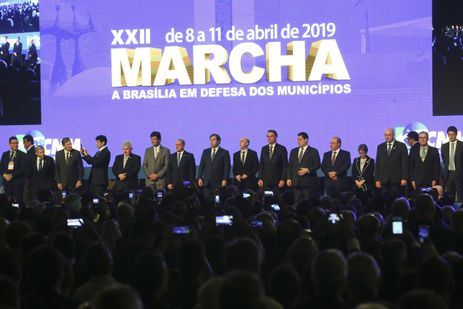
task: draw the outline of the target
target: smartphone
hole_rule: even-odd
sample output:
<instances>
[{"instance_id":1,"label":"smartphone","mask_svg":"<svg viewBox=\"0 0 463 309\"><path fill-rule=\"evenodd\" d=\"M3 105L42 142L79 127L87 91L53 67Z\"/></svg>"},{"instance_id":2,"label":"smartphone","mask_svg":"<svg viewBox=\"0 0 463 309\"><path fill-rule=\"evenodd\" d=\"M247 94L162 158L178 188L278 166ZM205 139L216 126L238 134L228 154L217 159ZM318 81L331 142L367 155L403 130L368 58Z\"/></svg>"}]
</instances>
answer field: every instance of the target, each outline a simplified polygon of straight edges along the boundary
<instances>
[{"instance_id":1,"label":"smartphone","mask_svg":"<svg viewBox=\"0 0 463 309\"><path fill-rule=\"evenodd\" d=\"M157 194L157 198L160 200L162 200L164 195L163 191L158 191Z\"/></svg>"},{"instance_id":2,"label":"smartphone","mask_svg":"<svg viewBox=\"0 0 463 309\"><path fill-rule=\"evenodd\" d=\"M340 220L340 216L338 214L334 213L330 213L329 218L328 216L328 220L331 224L335 224L339 222Z\"/></svg>"},{"instance_id":3,"label":"smartphone","mask_svg":"<svg viewBox=\"0 0 463 309\"><path fill-rule=\"evenodd\" d=\"M83 219L79 218L80 219L68 219L67 222L67 226L72 228L76 228L80 227L84 224Z\"/></svg>"},{"instance_id":4,"label":"smartphone","mask_svg":"<svg viewBox=\"0 0 463 309\"><path fill-rule=\"evenodd\" d=\"M232 225L233 216L229 215L224 215L226 216L216 216L216 224L219 225Z\"/></svg>"},{"instance_id":5,"label":"smartphone","mask_svg":"<svg viewBox=\"0 0 463 309\"><path fill-rule=\"evenodd\" d=\"M99 199L98 198L94 198L93 200L93 204L98 205L99 203Z\"/></svg>"},{"instance_id":6,"label":"smartphone","mask_svg":"<svg viewBox=\"0 0 463 309\"><path fill-rule=\"evenodd\" d=\"M191 182L189 181L183 181L184 188L185 187L190 187L191 186Z\"/></svg>"},{"instance_id":7,"label":"smartphone","mask_svg":"<svg viewBox=\"0 0 463 309\"><path fill-rule=\"evenodd\" d=\"M67 192L66 191L62 191L62 198L65 199L67 195Z\"/></svg>"},{"instance_id":8,"label":"smartphone","mask_svg":"<svg viewBox=\"0 0 463 309\"><path fill-rule=\"evenodd\" d=\"M277 204L272 204L271 207L274 211L280 211L280 206Z\"/></svg>"},{"instance_id":9,"label":"smartphone","mask_svg":"<svg viewBox=\"0 0 463 309\"><path fill-rule=\"evenodd\" d=\"M220 196L219 195L215 195L215 196L214 200L216 204L219 204L220 202Z\"/></svg>"},{"instance_id":10,"label":"smartphone","mask_svg":"<svg viewBox=\"0 0 463 309\"><path fill-rule=\"evenodd\" d=\"M273 197L274 195L273 191L264 191L264 196L267 197Z\"/></svg>"},{"instance_id":11,"label":"smartphone","mask_svg":"<svg viewBox=\"0 0 463 309\"><path fill-rule=\"evenodd\" d=\"M250 222L250 226L253 228L262 228L263 226L263 222L259 220L254 220Z\"/></svg>"},{"instance_id":12,"label":"smartphone","mask_svg":"<svg viewBox=\"0 0 463 309\"><path fill-rule=\"evenodd\" d=\"M133 199L134 197L134 196L133 192L129 192L128 197L130 198L128 199Z\"/></svg>"},{"instance_id":13,"label":"smartphone","mask_svg":"<svg viewBox=\"0 0 463 309\"><path fill-rule=\"evenodd\" d=\"M402 235L403 233L403 222L400 220L393 220L392 225L392 233L395 235Z\"/></svg>"},{"instance_id":14,"label":"smartphone","mask_svg":"<svg viewBox=\"0 0 463 309\"><path fill-rule=\"evenodd\" d=\"M12 203L12 207L19 208L19 204L17 203Z\"/></svg>"},{"instance_id":15,"label":"smartphone","mask_svg":"<svg viewBox=\"0 0 463 309\"><path fill-rule=\"evenodd\" d=\"M424 242L425 240L429 238L429 226L427 225L420 225L419 228L419 236L420 242Z\"/></svg>"},{"instance_id":16,"label":"smartphone","mask_svg":"<svg viewBox=\"0 0 463 309\"><path fill-rule=\"evenodd\" d=\"M251 194L249 193L243 192L242 197L244 198L242 199L246 199L250 198Z\"/></svg>"},{"instance_id":17,"label":"smartphone","mask_svg":"<svg viewBox=\"0 0 463 309\"><path fill-rule=\"evenodd\" d=\"M190 227L188 226L174 226L172 230L173 234L184 235L190 234Z\"/></svg>"}]
</instances>

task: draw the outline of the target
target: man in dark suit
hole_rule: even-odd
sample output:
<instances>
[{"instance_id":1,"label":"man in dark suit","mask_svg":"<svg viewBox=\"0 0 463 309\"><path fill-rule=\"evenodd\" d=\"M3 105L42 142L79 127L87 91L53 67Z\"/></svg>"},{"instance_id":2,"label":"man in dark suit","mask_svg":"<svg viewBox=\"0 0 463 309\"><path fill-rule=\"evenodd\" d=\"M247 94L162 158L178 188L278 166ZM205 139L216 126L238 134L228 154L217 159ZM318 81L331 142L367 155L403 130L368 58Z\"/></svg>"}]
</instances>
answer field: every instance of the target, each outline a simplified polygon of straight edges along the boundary
<instances>
[{"instance_id":1,"label":"man in dark suit","mask_svg":"<svg viewBox=\"0 0 463 309\"><path fill-rule=\"evenodd\" d=\"M420 147L419 151L413 153L411 172L410 178L412 182L412 185L415 190L426 187L434 187L438 183L440 176L440 159L439 154L437 148L428 145L429 137L428 132L419 132L419 141Z\"/></svg>"},{"instance_id":2,"label":"man in dark suit","mask_svg":"<svg viewBox=\"0 0 463 309\"><path fill-rule=\"evenodd\" d=\"M29 64L33 65L34 67L37 63L38 56L37 54L37 50L33 39L31 39L30 42L30 44L28 52L28 60Z\"/></svg>"},{"instance_id":3,"label":"man in dark suit","mask_svg":"<svg viewBox=\"0 0 463 309\"><path fill-rule=\"evenodd\" d=\"M463 159L463 142L457 139L457 135L458 131L455 126L450 126L447 130L449 142L442 145L441 151L442 159L444 163L444 176L445 192L452 194L457 202L461 201L463 197L462 187L463 169L462 161Z\"/></svg>"},{"instance_id":4,"label":"man in dark suit","mask_svg":"<svg viewBox=\"0 0 463 309\"><path fill-rule=\"evenodd\" d=\"M22 63L22 44L20 41L20 37L18 36L16 41L13 46L13 53L11 59L11 65L13 65L17 62L18 62L20 66Z\"/></svg>"},{"instance_id":5,"label":"man in dark suit","mask_svg":"<svg viewBox=\"0 0 463 309\"><path fill-rule=\"evenodd\" d=\"M63 149L56 152L55 170L55 174L57 185L58 190L64 190L72 192L77 190L81 188L84 175L84 171L83 166L82 159L79 151L72 148L72 144L71 140L67 137L62 139L62 143Z\"/></svg>"},{"instance_id":6,"label":"man in dark suit","mask_svg":"<svg viewBox=\"0 0 463 309\"><path fill-rule=\"evenodd\" d=\"M217 134L210 135L210 143L211 147L204 150L201 157L198 173L198 186L203 189L204 197L209 200L215 192L216 188L224 188L228 182L230 171L230 156L228 151L219 147L222 138Z\"/></svg>"},{"instance_id":7,"label":"man in dark suit","mask_svg":"<svg viewBox=\"0 0 463 309\"><path fill-rule=\"evenodd\" d=\"M81 147L81 151L83 158L88 164L92 166L90 171L88 187L90 192L95 196L102 197L106 190L108 186L108 168L111 156L110 152L107 146L107 137L103 135L98 135L95 139L98 150L93 157L88 154L87 150L83 147Z\"/></svg>"},{"instance_id":8,"label":"man in dark suit","mask_svg":"<svg viewBox=\"0 0 463 309\"><path fill-rule=\"evenodd\" d=\"M167 173L167 177L168 189L171 190L177 185L186 181L192 184L194 183L196 171L196 166L195 159L193 154L185 151L185 141L182 139L177 139L175 145L177 151L170 155Z\"/></svg>"},{"instance_id":9,"label":"man in dark suit","mask_svg":"<svg viewBox=\"0 0 463 309\"><path fill-rule=\"evenodd\" d=\"M4 38L4 41L0 49L0 59L1 59L7 63L8 63L10 43L8 42L8 38L6 35Z\"/></svg>"},{"instance_id":10,"label":"man in dark suit","mask_svg":"<svg viewBox=\"0 0 463 309\"><path fill-rule=\"evenodd\" d=\"M259 175L258 186L261 188L268 188L272 190L282 189L285 185L286 179L286 172L288 161L288 156L286 147L277 143L278 133L274 130L268 130L267 135L268 145L262 147L259 168Z\"/></svg>"},{"instance_id":11,"label":"man in dark suit","mask_svg":"<svg viewBox=\"0 0 463 309\"><path fill-rule=\"evenodd\" d=\"M341 149L342 142L339 137L333 137L330 141L330 149L332 149L324 154L321 166L322 170L325 175L325 190L327 195L332 197L336 197L338 196L347 189L351 187L348 182L347 176L347 172L351 164L351 159L350 152Z\"/></svg>"},{"instance_id":12,"label":"man in dark suit","mask_svg":"<svg viewBox=\"0 0 463 309\"><path fill-rule=\"evenodd\" d=\"M256 175L258 171L259 165L258 157L256 152L248 148L250 143L249 139L243 136L240 140L240 150L234 153L233 158L233 174L236 184L240 190L253 190L253 191L257 189L257 180Z\"/></svg>"},{"instance_id":13,"label":"man in dark suit","mask_svg":"<svg viewBox=\"0 0 463 309\"><path fill-rule=\"evenodd\" d=\"M122 147L123 151L123 154L116 156L114 163L112 167L112 171L115 177L116 177L115 184L113 188L114 191L119 192L134 190L138 189L139 185L138 173L141 167L141 156L132 153L133 148L131 142L124 142Z\"/></svg>"},{"instance_id":14,"label":"man in dark suit","mask_svg":"<svg viewBox=\"0 0 463 309\"><path fill-rule=\"evenodd\" d=\"M18 150L19 142L17 138L13 136L9 138L9 142L10 150L4 152L1 159L0 164L0 174L2 177L4 187L6 195L10 198L12 198L17 202L23 202L23 188L27 174L27 161L25 153Z\"/></svg>"},{"instance_id":15,"label":"man in dark suit","mask_svg":"<svg viewBox=\"0 0 463 309\"><path fill-rule=\"evenodd\" d=\"M29 165L34 164L36 157L34 142L33 136L29 135L25 135L23 138L23 144L25 151L26 149L27 164ZM26 177L23 193L23 199L26 203L31 200L31 190L29 181L29 177Z\"/></svg>"},{"instance_id":16,"label":"man in dark suit","mask_svg":"<svg viewBox=\"0 0 463 309\"><path fill-rule=\"evenodd\" d=\"M385 142L378 145L377 149L375 171L375 184L378 189L381 189L382 194L387 194L404 195L409 172L408 167L409 163L408 158L408 153L406 145L403 143L395 140L395 134L392 128L385 129Z\"/></svg>"},{"instance_id":17,"label":"man in dark suit","mask_svg":"<svg viewBox=\"0 0 463 309\"><path fill-rule=\"evenodd\" d=\"M308 145L308 134L305 132L299 132L297 139L298 147L292 149L290 153L289 162L287 168L287 186L293 189L294 194L297 201L305 200L309 199L312 194L319 191L319 181L317 175L317 171L320 166L320 158L318 150Z\"/></svg>"},{"instance_id":18,"label":"man in dark suit","mask_svg":"<svg viewBox=\"0 0 463 309\"><path fill-rule=\"evenodd\" d=\"M412 159L414 155L415 152L419 152L420 145L418 141L419 139L418 133L415 131L410 131L407 135L407 141L410 147L408 156L409 162L409 175L411 175L411 171L410 171L412 164ZM413 197L414 191L414 189L410 181L409 183L408 181L406 189L407 190L406 195L408 198Z\"/></svg>"},{"instance_id":19,"label":"man in dark suit","mask_svg":"<svg viewBox=\"0 0 463 309\"><path fill-rule=\"evenodd\" d=\"M35 151L36 155L34 160L29 161L29 175L30 193L31 199L36 199L40 190L52 191L55 186L55 164L53 158L45 155L45 149L41 146L36 146Z\"/></svg>"}]
</instances>

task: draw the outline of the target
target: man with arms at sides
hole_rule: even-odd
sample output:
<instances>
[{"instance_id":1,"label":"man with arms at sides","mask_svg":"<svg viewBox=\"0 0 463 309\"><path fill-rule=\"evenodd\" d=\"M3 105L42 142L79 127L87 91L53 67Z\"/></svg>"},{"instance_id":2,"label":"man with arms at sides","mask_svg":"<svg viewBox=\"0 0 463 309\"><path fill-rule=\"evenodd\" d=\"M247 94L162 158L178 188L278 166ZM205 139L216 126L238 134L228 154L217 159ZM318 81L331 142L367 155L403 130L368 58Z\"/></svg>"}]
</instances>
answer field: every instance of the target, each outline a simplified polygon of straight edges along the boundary
<instances>
[{"instance_id":1,"label":"man with arms at sides","mask_svg":"<svg viewBox=\"0 0 463 309\"><path fill-rule=\"evenodd\" d=\"M146 177L145 183L147 187L151 187L154 191L162 189L166 186L166 177L168 166L170 153L169 149L161 145L161 133L157 131L153 131L150 136L152 145L152 147L147 148L145 152L143 164L144 170Z\"/></svg>"},{"instance_id":2,"label":"man with arms at sides","mask_svg":"<svg viewBox=\"0 0 463 309\"><path fill-rule=\"evenodd\" d=\"M259 167L259 163L258 159L257 152L248 148L251 141L246 137L242 137L240 140L240 150L234 153L233 158L233 172L235 183L241 191L247 190L251 190L255 191L257 188L257 180L256 175L258 171Z\"/></svg>"},{"instance_id":3,"label":"man with arms at sides","mask_svg":"<svg viewBox=\"0 0 463 309\"><path fill-rule=\"evenodd\" d=\"M107 137L103 135L98 135L95 139L98 150L93 157L88 154L87 150L83 147L81 147L81 151L83 158L88 164L92 166L90 171L88 187L90 192L95 196L102 197L106 190L108 186L108 168L111 156L110 152L107 146Z\"/></svg>"},{"instance_id":4,"label":"man with arms at sides","mask_svg":"<svg viewBox=\"0 0 463 309\"><path fill-rule=\"evenodd\" d=\"M415 152L419 152L419 150L420 146L418 141L419 139L418 133L415 131L410 131L407 135L407 140L408 144L410 147L408 156L409 162L409 175L411 175L411 171L410 171L412 164L412 159ZM409 198L413 196L414 189L410 181L407 184L407 192L406 196Z\"/></svg>"},{"instance_id":5,"label":"man with arms at sides","mask_svg":"<svg viewBox=\"0 0 463 309\"><path fill-rule=\"evenodd\" d=\"M37 50L33 39L30 39L30 45L28 51L28 61L30 65L35 66L37 63L38 56L37 54Z\"/></svg>"},{"instance_id":6,"label":"man with arms at sides","mask_svg":"<svg viewBox=\"0 0 463 309\"><path fill-rule=\"evenodd\" d=\"M215 192L215 188L223 188L227 185L230 172L230 157L228 151L219 147L221 141L221 137L218 134L214 133L210 135L210 143L211 147L203 150L199 166L198 175L198 187L203 188L203 192L205 199L210 200Z\"/></svg>"},{"instance_id":7,"label":"man with arms at sides","mask_svg":"<svg viewBox=\"0 0 463 309\"><path fill-rule=\"evenodd\" d=\"M450 126L447 130L449 142L443 144L441 149L442 159L444 163L444 174L445 192L452 194L457 202L461 202L463 197L462 184L463 173L462 168L463 152L463 142L457 139L457 135L458 131L455 126Z\"/></svg>"},{"instance_id":8,"label":"man with arms at sides","mask_svg":"<svg viewBox=\"0 0 463 309\"><path fill-rule=\"evenodd\" d=\"M258 184L259 188L268 188L274 191L275 194L279 193L279 189L281 189L285 186L286 178L286 172L288 161L288 155L286 147L277 143L278 133L274 130L268 130L267 135L268 145L262 147L259 168L259 177Z\"/></svg>"},{"instance_id":9,"label":"man with arms at sides","mask_svg":"<svg viewBox=\"0 0 463 309\"><path fill-rule=\"evenodd\" d=\"M84 174L83 164L81 156L79 151L72 148L72 143L69 137L64 137L61 142L62 142L63 149L56 152L55 167L55 175L57 183L57 187L60 191L64 190L66 191L73 192L81 188L83 180Z\"/></svg>"},{"instance_id":10,"label":"man with arms at sides","mask_svg":"<svg viewBox=\"0 0 463 309\"><path fill-rule=\"evenodd\" d=\"M18 36L16 41L13 46L13 53L11 59L11 63L12 67L16 62L18 62L20 66L22 63L22 44L20 41L20 37Z\"/></svg>"},{"instance_id":11,"label":"man with arms at sides","mask_svg":"<svg viewBox=\"0 0 463 309\"><path fill-rule=\"evenodd\" d=\"M45 155L45 149L41 146L37 146L35 149L36 156L34 161L30 161L29 168L29 174L30 190L31 198L34 199L38 198L38 194L40 190L52 191L55 186L55 164L53 158Z\"/></svg>"},{"instance_id":12,"label":"man with arms at sides","mask_svg":"<svg viewBox=\"0 0 463 309\"><path fill-rule=\"evenodd\" d=\"M395 140L395 134L392 128L385 129L385 142L378 145L377 149L375 171L375 186L380 189L382 194L390 194L404 196L406 186L409 172L408 168L409 164L407 146L403 143Z\"/></svg>"},{"instance_id":13,"label":"man with arms at sides","mask_svg":"<svg viewBox=\"0 0 463 309\"><path fill-rule=\"evenodd\" d=\"M171 154L169 161L167 176L168 189L171 190L176 186L186 181L191 185L195 182L196 166L195 159L193 154L185 150L185 141L182 139L177 139L175 143L176 152Z\"/></svg>"},{"instance_id":14,"label":"man with arms at sides","mask_svg":"<svg viewBox=\"0 0 463 309\"><path fill-rule=\"evenodd\" d=\"M24 148L26 151L27 163L28 165L32 165L36 163L36 154L33 137L30 135L25 135L23 138L23 144ZM31 200L31 190L29 181L29 177L26 177L24 188L23 196L23 200L27 203Z\"/></svg>"},{"instance_id":15,"label":"man with arms at sides","mask_svg":"<svg viewBox=\"0 0 463 309\"><path fill-rule=\"evenodd\" d=\"M415 190L419 190L420 188L433 187L438 184L440 176L440 160L439 153L437 148L433 147L428 144L429 136L427 132L419 132L419 142L420 146L419 151L413 152L410 180L411 178L412 185Z\"/></svg>"},{"instance_id":16,"label":"man with arms at sides","mask_svg":"<svg viewBox=\"0 0 463 309\"><path fill-rule=\"evenodd\" d=\"M112 167L112 171L115 177L115 183L113 189L116 193L121 193L126 191L135 190L139 188L138 174L141 167L141 157L137 155L132 152L133 148L131 142L127 141L123 143L122 148L123 153L116 156L114 163Z\"/></svg>"},{"instance_id":17,"label":"man with arms at sides","mask_svg":"<svg viewBox=\"0 0 463 309\"><path fill-rule=\"evenodd\" d=\"M338 137L332 137L330 141L330 151L324 153L322 164L322 170L325 175L325 190L327 195L331 197L337 197L346 190L351 187L348 182L347 176L347 172L351 164L351 159L350 152L341 149L342 140Z\"/></svg>"},{"instance_id":18,"label":"man with arms at sides","mask_svg":"<svg viewBox=\"0 0 463 309\"><path fill-rule=\"evenodd\" d=\"M2 157L0 163L0 173L2 176L3 183L6 195L10 198L13 198L15 202L19 203L23 201L23 189L27 175L27 161L26 154L18 150L19 142L17 138L13 136L9 138L9 145L10 149L2 154Z\"/></svg>"},{"instance_id":19,"label":"man with arms at sides","mask_svg":"<svg viewBox=\"0 0 463 309\"><path fill-rule=\"evenodd\" d=\"M0 59L1 59L7 63L8 63L9 54L9 50L10 44L8 41L8 37L6 36L5 35L3 42L3 43L0 49Z\"/></svg>"},{"instance_id":20,"label":"man with arms at sides","mask_svg":"<svg viewBox=\"0 0 463 309\"><path fill-rule=\"evenodd\" d=\"M319 191L319 181L317 175L317 171L320 167L320 158L318 150L308 145L308 134L305 132L299 132L297 138L298 147L292 149L290 153L289 162L287 168L287 186L293 189L296 201L298 202L302 200L308 200L312 194Z\"/></svg>"}]
</instances>

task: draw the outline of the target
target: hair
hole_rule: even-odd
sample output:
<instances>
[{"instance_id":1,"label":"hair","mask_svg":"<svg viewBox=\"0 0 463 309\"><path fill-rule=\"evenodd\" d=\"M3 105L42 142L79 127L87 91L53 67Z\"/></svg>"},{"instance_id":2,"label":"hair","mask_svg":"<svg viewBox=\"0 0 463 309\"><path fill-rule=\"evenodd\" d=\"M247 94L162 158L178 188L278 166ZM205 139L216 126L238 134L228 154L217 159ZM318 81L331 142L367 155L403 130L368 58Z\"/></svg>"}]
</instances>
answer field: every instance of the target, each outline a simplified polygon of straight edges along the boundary
<instances>
[{"instance_id":1,"label":"hair","mask_svg":"<svg viewBox=\"0 0 463 309\"><path fill-rule=\"evenodd\" d=\"M337 140L337 141L341 146L342 143L341 138L340 138L336 136L332 137L332 138Z\"/></svg>"},{"instance_id":2,"label":"hair","mask_svg":"<svg viewBox=\"0 0 463 309\"><path fill-rule=\"evenodd\" d=\"M103 143L103 141L105 146L107 143L107 137L103 135L99 135L94 139Z\"/></svg>"},{"instance_id":3,"label":"hair","mask_svg":"<svg viewBox=\"0 0 463 309\"><path fill-rule=\"evenodd\" d=\"M368 146L365 144L360 144L358 147L358 151L366 151L364 152L368 153Z\"/></svg>"},{"instance_id":4,"label":"hair","mask_svg":"<svg viewBox=\"0 0 463 309\"><path fill-rule=\"evenodd\" d=\"M412 131L407 134L407 138L414 139L412 140L418 141L419 136L417 132L416 131Z\"/></svg>"},{"instance_id":5,"label":"hair","mask_svg":"<svg viewBox=\"0 0 463 309\"><path fill-rule=\"evenodd\" d=\"M156 137L160 140L161 140L161 133L158 131L153 131L150 135L151 138Z\"/></svg>"},{"instance_id":6,"label":"hair","mask_svg":"<svg viewBox=\"0 0 463 309\"><path fill-rule=\"evenodd\" d=\"M278 136L278 135L277 131L273 129L269 129L268 131L267 129L267 133L273 133L277 138Z\"/></svg>"},{"instance_id":7,"label":"hair","mask_svg":"<svg viewBox=\"0 0 463 309\"><path fill-rule=\"evenodd\" d=\"M454 132L456 135L458 132L458 131L456 127L454 126L449 126L447 129L447 133L452 132Z\"/></svg>"},{"instance_id":8,"label":"hair","mask_svg":"<svg viewBox=\"0 0 463 309\"><path fill-rule=\"evenodd\" d=\"M28 134L29 135L25 135L23 138L23 141L25 141L29 142L33 144L34 143L34 139L33 139L32 135Z\"/></svg>"},{"instance_id":9,"label":"hair","mask_svg":"<svg viewBox=\"0 0 463 309\"><path fill-rule=\"evenodd\" d=\"M247 137L242 137L241 139L240 137L240 141L242 139L246 140L249 145L250 143L250 139Z\"/></svg>"},{"instance_id":10,"label":"hair","mask_svg":"<svg viewBox=\"0 0 463 309\"><path fill-rule=\"evenodd\" d=\"M184 145L185 145L185 140L180 138L176 140L180 142Z\"/></svg>"},{"instance_id":11,"label":"hair","mask_svg":"<svg viewBox=\"0 0 463 309\"><path fill-rule=\"evenodd\" d=\"M92 308L99 309L142 309L143 307L142 303L138 295L132 288L127 285L117 283L111 285L104 288L96 294L94 299Z\"/></svg>"},{"instance_id":12,"label":"hair","mask_svg":"<svg viewBox=\"0 0 463 309\"><path fill-rule=\"evenodd\" d=\"M422 135L420 134L425 134L427 138L428 136L429 138L429 136L428 132L422 131L418 134Z\"/></svg>"},{"instance_id":13,"label":"hair","mask_svg":"<svg viewBox=\"0 0 463 309\"><path fill-rule=\"evenodd\" d=\"M70 142L70 138L66 137L63 137L61 141L61 142L63 146L68 142Z\"/></svg>"},{"instance_id":14,"label":"hair","mask_svg":"<svg viewBox=\"0 0 463 309\"><path fill-rule=\"evenodd\" d=\"M211 139L211 138L215 136L218 142L220 143L221 142L221 138L219 134L215 133L211 134L209 138Z\"/></svg>"},{"instance_id":15,"label":"hair","mask_svg":"<svg viewBox=\"0 0 463 309\"><path fill-rule=\"evenodd\" d=\"M9 143L10 143L14 140L18 141L16 140L18 140L16 136L11 136L9 139Z\"/></svg>"},{"instance_id":16,"label":"hair","mask_svg":"<svg viewBox=\"0 0 463 309\"><path fill-rule=\"evenodd\" d=\"M36 152L40 150L45 151L45 148L44 147L39 145L40 146L36 146L35 150Z\"/></svg>"},{"instance_id":17,"label":"hair","mask_svg":"<svg viewBox=\"0 0 463 309\"><path fill-rule=\"evenodd\" d=\"M85 253L85 266L90 275L95 276L100 276L109 274L111 272L113 264L111 254L107 246L102 242L96 242L88 247Z\"/></svg>"},{"instance_id":18,"label":"hair","mask_svg":"<svg viewBox=\"0 0 463 309\"><path fill-rule=\"evenodd\" d=\"M308 139L308 134L305 132L299 132L297 136L301 136L303 139Z\"/></svg>"},{"instance_id":19,"label":"hair","mask_svg":"<svg viewBox=\"0 0 463 309\"><path fill-rule=\"evenodd\" d=\"M124 141L122 145L124 146L122 147L126 146L130 148L131 150L133 148L132 143L129 141Z\"/></svg>"}]
</instances>

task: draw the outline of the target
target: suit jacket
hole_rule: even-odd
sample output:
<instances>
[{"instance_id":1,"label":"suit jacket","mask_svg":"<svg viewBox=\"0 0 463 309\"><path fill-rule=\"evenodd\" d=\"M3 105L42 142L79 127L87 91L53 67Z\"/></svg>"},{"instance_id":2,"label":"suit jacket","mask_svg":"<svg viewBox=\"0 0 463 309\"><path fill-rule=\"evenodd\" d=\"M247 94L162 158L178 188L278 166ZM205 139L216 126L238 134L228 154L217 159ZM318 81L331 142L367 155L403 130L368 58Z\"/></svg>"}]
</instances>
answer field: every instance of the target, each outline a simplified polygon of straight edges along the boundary
<instances>
[{"instance_id":1,"label":"suit jacket","mask_svg":"<svg viewBox=\"0 0 463 309\"><path fill-rule=\"evenodd\" d=\"M88 155L84 156L83 158L86 162L92 166L89 177L89 184L95 186L108 186L108 168L111 156L110 152L108 147L104 147L104 148L98 151L94 156Z\"/></svg>"},{"instance_id":2,"label":"suit jacket","mask_svg":"<svg viewBox=\"0 0 463 309\"><path fill-rule=\"evenodd\" d=\"M14 165L13 170L9 170L8 167L10 160L10 150L3 152L0 163L0 177L4 174L10 174L13 176L11 181L7 182L2 176L3 184L20 185L24 185L27 175L27 158L25 153L21 151L17 150L13 159Z\"/></svg>"},{"instance_id":3,"label":"suit jacket","mask_svg":"<svg viewBox=\"0 0 463 309\"><path fill-rule=\"evenodd\" d=\"M84 176L84 172L82 159L79 151L72 149L70 153L70 156L68 164L66 164L65 155L65 150L63 149L56 152L55 167L55 175L57 183L62 183L63 187L67 187L74 188L78 180L83 181Z\"/></svg>"},{"instance_id":4,"label":"suit jacket","mask_svg":"<svg viewBox=\"0 0 463 309\"><path fill-rule=\"evenodd\" d=\"M32 61L36 61L37 59L37 52L35 44L33 44L29 47L28 54L28 59Z\"/></svg>"},{"instance_id":5,"label":"suit jacket","mask_svg":"<svg viewBox=\"0 0 463 309\"><path fill-rule=\"evenodd\" d=\"M399 184L402 179L407 180L409 172L408 167L409 164L407 147L403 142L394 141L391 151L390 155L387 154L387 142L381 143L377 148L375 171L375 180L379 180L383 183Z\"/></svg>"},{"instance_id":6,"label":"suit jacket","mask_svg":"<svg viewBox=\"0 0 463 309\"><path fill-rule=\"evenodd\" d=\"M120 155L116 156L114 163L112 167L112 171L116 179L115 184L113 188L116 191L123 191L134 190L139 187L138 176L139 171L141 167L141 157L137 155L132 153L129 157L124 168L123 165L124 155ZM118 174L126 173L126 178L122 181L118 178Z\"/></svg>"},{"instance_id":7,"label":"suit jacket","mask_svg":"<svg viewBox=\"0 0 463 309\"><path fill-rule=\"evenodd\" d=\"M147 178L150 173L155 173L159 175L159 179L156 181L157 185L163 187L166 185L165 180L167 172L169 160L170 153L169 149L161 145L160 144L158 154L155 160L154 155L154 147L152 146L146 149L143 162L144 171L146 176L145 182L147 187L155 183Z\"/></svg>"},{"instance_id":8,"label":"suit jacket","mask_svg":"<svg viewBox=\"0 0 463 309\"><path fill-rule=\"evenodd\" d=\"M261 152L260 162L259 167L259 178L262 179L265 187L271 187L269 188L277 187L280 180L286 180L286 173L288 161L288 155L286 147L277 143L276 143L274 147L272 159L270 161L269 154L269 145L263 146Z\"/></svg>"},{"instance_id":9,"label":"suit jacket","mask_svg":"<svg viewBox=\"0 0 463 309\"><path fill-rule=\"evenodd\" d=\"M463 157L463 142L459 140L456 141L455 152L454 162L455 164L455 169L457 176L460 181L463 179L462 163ZM444 179L447 180L448 174L449 163L450 143L448 142L444 144L443 144L441 148L442 162L443 160L444 166Z\"/></svg>"},{"instance_id":10,"label":"suit jacket","mask_svg":"<svg viewBox=\"0 0 463 309\"><path fill-rule=\"evenodd\" d=\"M228 151L220 147L219 147L216 152L215 156L213 160L211 158L212 148L208 148L203 151L200 162L198 174L198 178L202 179L205 187L213 188L221 185L222 180L228 180L230 173L230 156Z\"/></svg>"},{"instance_id":11,"label":"suit jacket","mask_svg":"<svg viewBox=\"0 0 463 309\"><path fill-rule=\"evenodd\" d=\"M440 159L439 154L437 148L429 146L427 152L424 162L420 156L420 151L417 151L413 154L411 171L410 180L416 182L417 187L430 187L433 180L438 181L440 176Z\"/></svg>"},{"instance_id":12,"label":"suit jacket","mask_svg":"<svg viewBox=\"0 0 463 309\"><path fill-rule=\"evenodd\" d=\"M291 179L292 185L294 187L307 187L318 188L319 182L317 175L317 171L320 167L320 158L319 153L317 149L310 146L307 146L306 150L305 150L300 162L298 161L299 153L299 147L293 148L290 153L289 162L287 167L287 171L286 175L287 179ZM299 176L297 173L300 168L309 168L309 173L303 176Z\"/></svg>"},{"instance_id":13,"label":"suit jacket","mask_svg":"<svg viewBox=\"0 0 463 309\"><path fill-rule=\"evenodd\" d=\"M9 50L10 44L11 43L7 42L2 45L0 50L2 51L2 54L5 58L5 56L9 55Z\"/></svg>"},{"instance_id":14,"label":"suit jacket","mask_svg":"<svg viewBox=\"0 0 463 309\"><path fill-rule=\"evenodd\" d=\"M28 165L36 163L35 161L37 157L35 153L35 146L33 145L29 150L28 149L26 153L27 161Z\"/></svg>"},{"instance_id":15,"label":"suit jacket","mask_svg":"<svg viewBox=\"0 0 463 309\"><path fill-rule=\"evenodd\" d=\"M323 158L321 166L322 170L326 177L325 184L331 185L342 186L347 186L347 172L351 164L350 152L346 151L342 149L338 149L338 153L337 153L335 161L333 165L331 160L332 156L332 151L325 152ZM337 176L336 182L328 177L328 172L332 171L336 172Z\"/></svg>"},{"instance_id":16,"label":"suit jacket","mask_svg":"<svg viewBox=\"0 0 463 309\"><path fill-rule=\"evenodd\" d=\"M196 173L196 164L195 159L193 154L186 151L184 151L178 166L177 159L177 152L175 152L170 155L167 176L167 183L175 185L176 183L186 181L194 182Z\"/></svg>"},{"instance_id":17,"label":"suit jacket","mask_svg":"<svg viewBox=\"0 0 463 309\"><path fill-rule=\"evenodd\" d=\"M374 167L375 163L373 159L367 156L367 159L364 166L363 170L361 170L360 163L360 158L355 158L353 163L352 166L352 177L354 181L362 179L365 180L366 189L370 191L374 190L375 186L374 181Z\"/></svg>"},{"instance_id":18,"label":"suit jacket","mask_svg":"<svg viewBox=\"0 0 463 309\"><path fill-rule=\"evenodd\" d=\"M233 158L233 176L241 175L246 174L248 178L239 182L235 180L235 184L243 190L249 189L253 190L257 188L257 180L256 175L258 171L259 167L259 162L257 152L248 148L244 163L241 160L241 150L234 153Z\"/></svg>"},{"instance_id":19,"label":"suit jacket","mask_svg":"<svg viewBox=\"0 0 463 309\"><path fill-rule=\"evenodd\" d=\"M37 159L29 161L29 179L31 191L36 193L41 189L49 190L53 190L55 186L55 163L53 158L48 156L44 156L42 169L39 172L38 168Z\"/></svg>"},{"instance_id":20,"label":"suit jacket","mask_svg":"<svg viewBox=\"0 0 463 309\"><path fill-rule=\"evenodd\" d=\"M22 44L20 41L17 45L17 43L14 43L13 48L13 53L16 53L18 57L20 57L22 53Z\"/></svg>"}]
</instances>

